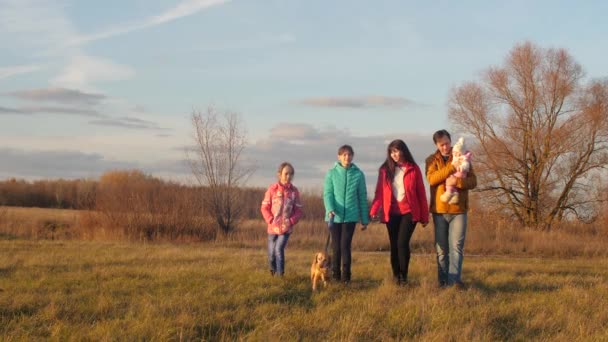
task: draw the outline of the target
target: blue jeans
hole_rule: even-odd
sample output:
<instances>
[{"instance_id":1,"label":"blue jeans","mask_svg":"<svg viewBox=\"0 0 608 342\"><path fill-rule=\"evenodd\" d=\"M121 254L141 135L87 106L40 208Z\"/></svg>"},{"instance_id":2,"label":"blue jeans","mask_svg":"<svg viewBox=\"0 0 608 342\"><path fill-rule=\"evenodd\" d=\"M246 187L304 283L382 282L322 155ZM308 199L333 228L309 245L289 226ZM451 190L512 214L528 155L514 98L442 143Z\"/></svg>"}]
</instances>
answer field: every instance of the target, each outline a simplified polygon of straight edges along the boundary
<instances>
[{"instance_id":1,"label":"blue jeans","mask_svg":"<svg viewBox=\"0 0 608 342\"><path fill-rule=\"evenodd\" d=\"M448 285L453 285L461 281L464 245L466 233L467 219L467 214L440 214L432 213L435 232L435 244L437 256L438 276L438 282Z\"/></svg>"},{"instance_id":2,"label":"blue jeans","mask_svg":"<svg viewBox=\"0 0 608 342\"><path fill-rule=\"evenodd\" d=\"M284 264L285 266L284 250L287 244L290 234L286 233L281 235L273 234L268 234L268 260L271 271L276 274L280 275L284 275Z\"/></svg>"}]
</instances>

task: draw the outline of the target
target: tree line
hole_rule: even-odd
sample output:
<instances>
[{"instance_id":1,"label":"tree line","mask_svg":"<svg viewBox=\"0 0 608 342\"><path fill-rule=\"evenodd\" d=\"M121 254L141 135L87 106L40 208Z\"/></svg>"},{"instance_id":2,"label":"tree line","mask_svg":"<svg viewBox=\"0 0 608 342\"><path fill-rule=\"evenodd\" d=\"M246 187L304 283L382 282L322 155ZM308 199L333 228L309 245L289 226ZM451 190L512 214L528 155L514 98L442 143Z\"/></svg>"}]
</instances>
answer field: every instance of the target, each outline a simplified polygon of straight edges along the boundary
<instances>
[{"instance_id":1,"label":"tree line","mask_svg":"<svg viewBox=\"0 0 608 342\"><path fill-rule=\"evenodd\" d=\"M30 181L23 179L11 178L0 181L0 205L7 206L50 208L62 209L127 211L145 207L152 211L163 206L164 202L188 202L201 213L205 212L204 207L205 197L210 191L201 185L186 185L161 179L147 174L140 170L114 170L106 172L98 179L51 179ZM260 219L260 205L265 189L253 187L239 187L238 205L242 208L242 219ZM321 194L316 194L304 192L302 196L307 209L306 216L310 219L322 219L324 214Z\"/></svg>"}]
</instances>

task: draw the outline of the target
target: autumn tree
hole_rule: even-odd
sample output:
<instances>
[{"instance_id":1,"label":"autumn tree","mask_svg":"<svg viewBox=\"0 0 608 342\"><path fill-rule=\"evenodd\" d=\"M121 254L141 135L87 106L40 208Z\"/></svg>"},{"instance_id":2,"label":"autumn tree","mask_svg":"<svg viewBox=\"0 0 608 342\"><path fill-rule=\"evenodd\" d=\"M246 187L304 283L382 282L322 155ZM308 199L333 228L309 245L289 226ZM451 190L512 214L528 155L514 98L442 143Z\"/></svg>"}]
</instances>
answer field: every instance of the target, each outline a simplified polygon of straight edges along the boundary
<instances>
[{"instance_id":1,"label":"autumn tree","mask_svg":"<svg viewBox=\"0 0 608 342\"><path fill-rule=\"evenodd\" d=\"M254 166L246 164L243 154L246 144L246 134L242 123L238 114L233 112L221 112L210 106L206 112L193 111L191 118L194 131L193 138L195 145L193 149L187 151L187 157L190 163L193 174L203 190L202 196L206 212L213 218L219 230L226 234L234 230L244 208L240 196L241 188L254 170Z\"/></svg>"},{"instance_id":2,"label":"autumn tree","mask_svg":"<svg viewBox=\"0 0 608 342\"><path fill-rule=\"evenodd\" d=\"M511 50L502 66L488 68L478 81L468 82L453 89L449 105L449 118L458 130L475 138L474 157L479 179L478 188L482 191L484 200L515 219L523 226L546 229L568 217L590 222L597 216L600 202L607 199L598 195L596 180L608 164L608 82L604 80L586 80L581 67L566 50L541 48L529 42L517 45Z\"/></svg>"}]
</instances>

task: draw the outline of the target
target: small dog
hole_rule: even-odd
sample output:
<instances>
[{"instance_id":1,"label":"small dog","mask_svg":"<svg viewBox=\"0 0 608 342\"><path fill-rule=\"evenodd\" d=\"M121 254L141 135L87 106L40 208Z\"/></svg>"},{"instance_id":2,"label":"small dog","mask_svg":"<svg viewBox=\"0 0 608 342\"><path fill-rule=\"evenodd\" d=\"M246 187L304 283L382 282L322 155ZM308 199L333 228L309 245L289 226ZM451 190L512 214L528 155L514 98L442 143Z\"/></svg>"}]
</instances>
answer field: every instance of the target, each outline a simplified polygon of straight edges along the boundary
<instances>
[{"instance_id":1,"label":"small dog","mask_svg":"<svg viewBox=\"0 0 608 342\"><path fill-rule=\"evenodd\" d=\"M319 252L315 254L311 267L311 272L312 290L316 291L317 287L317 283L320 279L325 287L327 286L327 282L329 279L330 259L325 252Z\"/></svg>"}]
</instances>

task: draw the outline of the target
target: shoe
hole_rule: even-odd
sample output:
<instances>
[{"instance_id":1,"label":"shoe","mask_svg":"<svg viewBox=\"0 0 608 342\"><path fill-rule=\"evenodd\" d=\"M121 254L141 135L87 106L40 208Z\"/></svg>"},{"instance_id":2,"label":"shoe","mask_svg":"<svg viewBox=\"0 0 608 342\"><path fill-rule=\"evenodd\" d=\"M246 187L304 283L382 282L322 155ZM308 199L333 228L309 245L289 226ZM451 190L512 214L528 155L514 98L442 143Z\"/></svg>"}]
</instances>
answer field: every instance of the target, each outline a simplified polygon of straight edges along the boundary
<instances>
[{"instance_id":1,"label":"shoe","mask_svg":"<svg viewBox=\"0 0 608 342\"><path fill-rule=\"evenodd\" d=\"M466 288L465 284L461 281L457 281L454 283L454 287L459 290L466 290Z\"/></svg>"},{"instance_id":2,"label":"shoe","mask_svg":"<svg viewBox=\"0 0 608 342\"><path fill-rule=\"evenodd\" d=\"M275 275L275 271L274 270L270 270L270 275L273 276Z\"/></svg>"},{"instance_id":3,"label":"shoe","mask_svg":"<svg viewBox=\"0 0 608 342\"><path fill-rule=\"evenodd\" d=\"M398 287L399 286L403 287L408 285L408 283L407 278L401 275L394 277L395 283Z\"/></svg>"},{"instance_id":4,"label":"shoe","mask_svg":"<svg viewBox=\"0 0 608 342\"><path fill-rule=\"evenodd\" d=\"M351 278L350 274L344 274L344 276L342 278L342 282L345 284L349 284L351 280Z\"/></svg>"},{"instance_id":5,"label":"shoe","mask_svg":"<svg viewBox=\"0 0 608 342\"><path fill-rule=\"evenodd\" d=\"M438 288L443 289L447 287L447 283L444 281L439 281L438 286Z\"/></svg>"}]
</instances>

